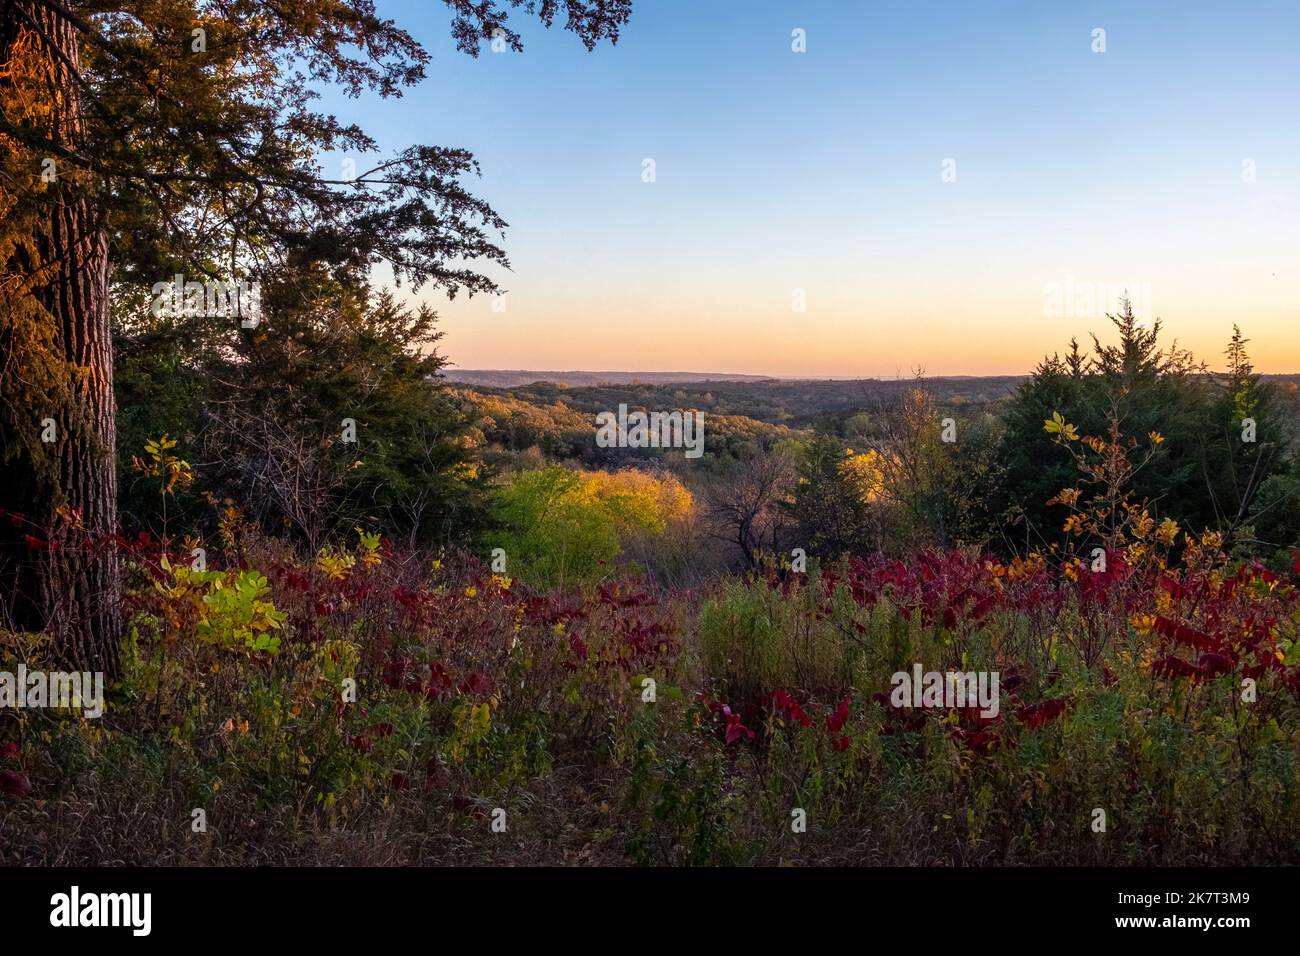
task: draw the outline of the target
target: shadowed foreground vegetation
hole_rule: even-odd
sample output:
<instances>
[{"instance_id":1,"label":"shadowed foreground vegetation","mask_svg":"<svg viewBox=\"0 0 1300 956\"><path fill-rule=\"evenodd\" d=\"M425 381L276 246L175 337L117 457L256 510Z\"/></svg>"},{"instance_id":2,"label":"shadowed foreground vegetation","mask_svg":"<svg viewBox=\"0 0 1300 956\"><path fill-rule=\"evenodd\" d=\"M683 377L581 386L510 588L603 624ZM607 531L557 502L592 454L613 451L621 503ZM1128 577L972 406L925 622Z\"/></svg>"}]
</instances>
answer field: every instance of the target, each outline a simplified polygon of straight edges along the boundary
<instances>
[{"instance_id":1,"label":"shadowed foreground vegetation","mask_svg":"<svg viewBox=\"0 0 1300 956\"><path fill-rule=\"evenodd\" d=\"M1105 576L1064 574L1040 558L1006 564L961 552L925 553L907 561L851 559L797 574L775 568L692 592L666 592L629 580L538 593L459 554L429 563L365 538L306 564L224 510L224 548L203 574L143 541L131 544L131 618L124 675L99 722L28 710L5 729L0 863L637 863L975 864L1296 863L1300 839L1297 755L1300 710L1295 581L1253 565L1229 569L1214 539L1189 543L1183 571L1117 561ZM1001 713L985 720L972 709L903 710L889 706L890 675L920 660L929 669L1000 670ZM792 833L793 810L806 811L807 832ZM1095 808L1106 810L1106 833L1093 832ZM1258 687L1253 703L1242 702L1245 676ZM504 809L505 832L493 832L495 809Z\"/></svg>"}]
</instances>

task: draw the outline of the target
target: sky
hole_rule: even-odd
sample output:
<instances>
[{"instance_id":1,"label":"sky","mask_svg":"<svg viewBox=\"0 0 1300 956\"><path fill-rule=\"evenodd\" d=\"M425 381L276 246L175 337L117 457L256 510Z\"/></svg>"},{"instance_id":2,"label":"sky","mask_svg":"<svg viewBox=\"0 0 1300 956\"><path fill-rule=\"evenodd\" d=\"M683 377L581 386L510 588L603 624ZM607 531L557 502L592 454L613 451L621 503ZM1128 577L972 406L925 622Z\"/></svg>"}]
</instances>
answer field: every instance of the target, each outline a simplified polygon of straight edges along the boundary
<instances>
[{"instance_id":1,"label":"sky","mask_svg":"<svg viewBox=\"0 0 1300 956\"><path fill-rule=\"evenodd\" d=\"M516 11L526 50L469 57L453 49L446 6L434 0L377 0L378 11L411 31L433 55L426 80L399 100L324 98L325 109L359 124L389 151L417 143L468 148L482 167L470 186L510 224L502 239L512 270L484 268L506 291L500 301L419 292L441 315L442 352L462 368L729 372L804 377L1019 374L1093 330L1105 337L1119 296L1126 288L1141 319L1160 318L1168 338L1215 365L1238 322L1260 372L1300 372L1300 2L860 2L856 0L639 0L619 42L590 52L559 24L548 31ZM794 30L803 30L805 52L795 52Z\"/></svg>"}]
</instances>

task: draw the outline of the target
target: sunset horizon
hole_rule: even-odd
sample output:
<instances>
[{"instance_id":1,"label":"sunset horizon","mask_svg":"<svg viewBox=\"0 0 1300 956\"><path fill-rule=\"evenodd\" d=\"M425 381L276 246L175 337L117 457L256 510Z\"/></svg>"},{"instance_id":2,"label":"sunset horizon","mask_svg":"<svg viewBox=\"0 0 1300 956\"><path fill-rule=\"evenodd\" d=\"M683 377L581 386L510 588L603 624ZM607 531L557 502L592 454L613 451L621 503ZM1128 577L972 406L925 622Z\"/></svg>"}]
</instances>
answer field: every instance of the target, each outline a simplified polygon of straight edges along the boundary
<instances>
[{"instance_id":1,"label":"sunset horizon","mask_svg":"<svg viewBox=\"0 0 1300 956\"><path fill-rule=\"evenodd\" d=\"M393 0L384 7L408 15L433 54L425 90L476 84L486 92L472 107L435 94L375 105L327 95L341 118L370 123L381 146L402 141L414 118L479 159L478 190L506 219L511 268L487 269L503 292L495 297L403 290L406 301L428 303L441 316L442 352L463 367L601 367L688 368L801 376L889 375L923 365L930 374L1017 374L1094 332L1107 341L1120 295L1127 291L1141 320L1163 319L1165 338L1215 366L1236 323L1251 341L1258 370L1279 375L1300 369L1300 191L1293 160L1300 152L1299 73L1291 44L1300 12L1282 2L1257 4L1248 18L1207 3L1181 5L1173 22L1162 7L1104 3L1080 7L932 2L849 8L826 2L744 9L716 1L692 5L686 21L673 3L639 8L619 45L574 61L561 36L538 30L522 53L458 57L425 4Z\"/></svg>"}]
</instances>

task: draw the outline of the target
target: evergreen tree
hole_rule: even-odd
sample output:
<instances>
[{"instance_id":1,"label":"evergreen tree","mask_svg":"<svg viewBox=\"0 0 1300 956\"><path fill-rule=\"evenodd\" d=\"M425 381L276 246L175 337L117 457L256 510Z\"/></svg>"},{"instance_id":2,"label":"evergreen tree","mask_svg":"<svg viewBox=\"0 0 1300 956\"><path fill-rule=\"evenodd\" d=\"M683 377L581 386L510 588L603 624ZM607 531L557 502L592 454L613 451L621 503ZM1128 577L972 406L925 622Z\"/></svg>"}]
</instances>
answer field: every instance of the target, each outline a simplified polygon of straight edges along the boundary
<instances>
[{"instance_id":1,"label":"evergreen tree","mask_svg":"<svg viewBox=\"0 0 1300 956\"><path fill-rule=\"evenodd\" d=\"M1214 502L1221 526L1238 544L1255 544L1256 521L1264 521L1273 540L1288 536L1284 522L1291 508L1285 500L1294 490L1282 480L1287 472L1286 456L1288 441L1276 390L1256 374L1246 349L1249 340L1234 323L1232 336L1224 352L1227 364L1216 414L1224 433L1225 460L1220 464L1216 485L1220 490Z\"/></svg>"},{"instance_id":2,"label":"evergreen tree","mask_svg":"<svg viewBox=\"0 0 1300 956\"><path fill-rule=\"evenodd\" d=\"M1057 411L1082 434L1105 435L1110 415L1117 417L1123 435L1142 439L1156 432L1164 438L1156 458L1133 476L1134 496L1150 501L1157 514L1175 518L1185 527L1233 532L1250 513L1262 483L1281 469L1282 428L1276 405L1251 368L1245 350L1246 340L1237 331L1229 348L1229 371L1223 383L1175 344L1166 350L1159 345L1160 322L1144 326L1125 299L1118 314L1108 316L1119 336L1116 344L1104 344L1094 335L1094 349L1085 367L1073 346L1067 361L1044 360L1008 403L1001 458L1007 469L1001 507L1017 548L1036 549L1060 540L1059 516L1045 501L1076 480L1073 463L1059 456L1042 424ZM1242 443L1242 410L1256 411L1258 444Z\"/></svg>"},{"instance_id":3,"label":"evergreen tree","mask_svg":"<svg viewBox=\"0 0 1300 956\"><path fill-rule=\"evenodd\" d=\"M441 375L446 360L436 351L435 313L423 305L416 312L399 306L388 292L373 294L337 285L318 268L306 267L269 288L266 323L233 356L212 362L208 377L214 386L206 398L202 459L225 494L249 505L267 528L288 527L314 551L328 538L363 525L403 537L407 543L469 544L485 526L489 475L478 460L477 449L465 440L470 419L454 400Z\"/></svg>"},{"instance_id":4,"label":"evergreen tree","mask_svg":"<svg viewBox=\"0 0 1300 956\"><path fill-rule=\"evenodd\" d=\"M792 540L811 554L834 557L844 554L863 554L878 550L880 543L878 522L873 519L860 479L845 467L847 451L836 438L819 434L811 442L797 469L797 478L792 499L786 506L796 526Z\"/></svg>"}]
</instances>

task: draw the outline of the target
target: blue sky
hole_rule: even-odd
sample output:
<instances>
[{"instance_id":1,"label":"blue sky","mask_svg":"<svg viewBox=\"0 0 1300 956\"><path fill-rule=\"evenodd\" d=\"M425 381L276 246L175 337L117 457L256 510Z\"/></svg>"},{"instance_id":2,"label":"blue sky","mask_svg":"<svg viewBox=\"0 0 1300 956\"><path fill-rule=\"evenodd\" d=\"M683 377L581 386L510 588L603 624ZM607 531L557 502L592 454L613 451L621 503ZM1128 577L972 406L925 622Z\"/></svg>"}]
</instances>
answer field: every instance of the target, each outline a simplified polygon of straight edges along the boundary
<instances>
[{"instance_id":1,"label":"blue sky","mask_svg":"<svg viewBox=\"0 0 1300 956\"><path fill-rule=\"evenodd\" d=\"M444 350L462 367L725 371L812 375L893 375L921 365L932 374L1022 372L1046 352L1105 324L1100 316L1044 314L1046 284L1132 286L1182 343L1213 360L1237 320L1254 340L1257 364L1270 371L1300 371L1300 214L1300 3L887 3L822 0L640 0L618 44L587 53L574 35L514 16L526 52L464 56L452 47L447 8L432 0L378 0L379 11L409 29L435 57L425 82L398 101L326 99L328 109L359 123L388 150L419 142L469 148L483 167L473 188L512 224L504 239L514 271L495 275L508 291L503 314L482 298L452 303L426 292L443 316ZM790 50L794 28L806 30L807 53ZM644 158L656 160L656 182L640 179ZM1094 28L1105 29L1106 52L1092 52ZM943 160L955 160L956 182L941 181ZM806 311L792 311L795 290L802 290ZM1242 182L1247 159L1255 163L1255 181Z\"/></svg>"}]
</instances>

